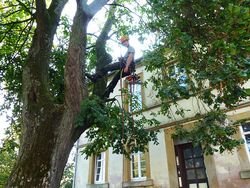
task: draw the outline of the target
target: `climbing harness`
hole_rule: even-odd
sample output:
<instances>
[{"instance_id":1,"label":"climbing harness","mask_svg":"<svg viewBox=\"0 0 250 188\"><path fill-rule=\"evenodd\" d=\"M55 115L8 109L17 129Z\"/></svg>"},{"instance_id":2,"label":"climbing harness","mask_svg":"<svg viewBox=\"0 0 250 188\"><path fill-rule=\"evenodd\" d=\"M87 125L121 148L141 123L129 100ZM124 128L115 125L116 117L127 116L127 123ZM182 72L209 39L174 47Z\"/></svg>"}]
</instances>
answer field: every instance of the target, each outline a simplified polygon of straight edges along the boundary
<instances>
[{"instance_id":1,"label":"climbing harness","mask_svg":"<svg viewBox=\"0 0 250 188\"><path fill-rule=\"evenodd\" d=\"M135 85L139 80L140 82L140 77L136 74L133 72L132 74L126 77L126 81L127 81L129 85Z\"/></svg>"}]
</instances>

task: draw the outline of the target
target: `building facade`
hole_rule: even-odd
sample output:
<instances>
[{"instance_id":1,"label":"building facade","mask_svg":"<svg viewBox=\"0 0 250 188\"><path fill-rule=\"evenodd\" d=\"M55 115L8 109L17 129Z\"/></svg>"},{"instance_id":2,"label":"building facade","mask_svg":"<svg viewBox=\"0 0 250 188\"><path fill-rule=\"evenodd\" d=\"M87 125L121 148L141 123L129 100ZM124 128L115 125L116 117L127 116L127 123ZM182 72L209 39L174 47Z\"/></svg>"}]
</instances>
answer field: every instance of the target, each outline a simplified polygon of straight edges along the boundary
<instances>
[{"instance_id":1,"label":"building facade","mask_svg":"<svg viewBox=\"0 0 250 188\"><path fill-rule=\"evenodd\" d=\"M187 127L192 127L197 120L195 114L200 113L206 113L199 106L199 102L195 97L187 100L181 99L178 102L180 106L189 107L190 111L186 112L185 118L177 117L170 119L162 115L157 117L161 123L158 135L159 145L148 144L148 151L144 153L140 152L131 155L131 160L126 159L123 155L113 154L111 148L97 156L93 156L87 159L82 155L80 151L87 143L84 133L78 141L78 145L76 157L76 164L74 182L74 188L156 188L250 188L250 102L249 98L242 102L233 110L227 112L228 118L232 120L248 119L245 123L240 126L235 137L244 139L245 143L240 148L235 149L233 153L224 152L223 154L216 153L213 155L203 155L200 147L194 147L190 142L183 140L173 139L171 135L174 131L174 127L181 124ZM160 107L159 102L156 98L156 93L152 90L153 85L149 83L146 89L139 85L134 88L136 95L140 95L139 100L147 107L143 114L148 115L152 112L157 112ZM142 82L149 79L151 73L146 72L142 65L138 65L136 71ZM119 92L120 86L118 83L112 96L116 96ZM250 82L245 85L246 88L250 88ZM123 79L123 81L124 88L127 85ZM176 110L173 106L172 111Z\"/></svg>"}]
</instances>

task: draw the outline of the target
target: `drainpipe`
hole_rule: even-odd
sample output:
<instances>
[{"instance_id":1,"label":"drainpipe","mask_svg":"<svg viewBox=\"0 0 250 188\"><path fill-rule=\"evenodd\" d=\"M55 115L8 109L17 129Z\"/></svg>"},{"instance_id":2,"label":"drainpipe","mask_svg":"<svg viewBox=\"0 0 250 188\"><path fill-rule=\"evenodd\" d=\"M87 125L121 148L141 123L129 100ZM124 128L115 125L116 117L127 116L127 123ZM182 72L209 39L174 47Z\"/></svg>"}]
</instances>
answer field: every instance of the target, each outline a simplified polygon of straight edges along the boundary
<instances>
[{"instance_id":1,"label":"drainpipe","mask_svg":"<svg viewBox=\"0 0 250 188\"><path fill-rule=\"evenodd\" d=\"M71 188L76 188L76 184L75 186L76 182L76 177L77 171L78 157L78 153L79 139L77 141L76 148L75 159L74 172L73 183L73 187Z\"/></svg>"}]
</instances>

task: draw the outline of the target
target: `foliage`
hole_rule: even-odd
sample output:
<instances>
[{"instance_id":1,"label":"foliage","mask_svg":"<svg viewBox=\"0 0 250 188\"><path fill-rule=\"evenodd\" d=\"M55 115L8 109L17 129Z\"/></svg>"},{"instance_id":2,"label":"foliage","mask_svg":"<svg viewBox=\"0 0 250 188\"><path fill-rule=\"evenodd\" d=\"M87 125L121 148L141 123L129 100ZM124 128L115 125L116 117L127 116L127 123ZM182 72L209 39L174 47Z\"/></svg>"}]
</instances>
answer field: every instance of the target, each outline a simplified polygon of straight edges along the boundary
<instances>
[{"instance_id":1,"label":"foliage","mask_svg":"<svg viewBox=\"0 0 250 188\"><path fill-rule=\"evenodd\" d=\"M222 153L225 151L233 152L233 149L239 145L244 143L244 140L238 140L233 137L234 134L236 134L238 126L237 125L231 126L227 120L226 116L223 112L219 111L215 111L217 112L212 111L205 115L205 117L201 120L197 122L191 130L186 129L181 126L176 127L176 132L172 135L174 138L178 138L182 139L184 138L192 142L195 146L199 145L203 147L203 151L206 155L210 155L215 153L216 152Z\"/></svg>"},{"instance_id":2,"label":"foliage","mask_svg":"<svg viewBox=\"0 0 250 188\"><path fill-rule=\"evenodd\" d=\"M62 178L60 187L63 188L72 188L73 186L74 169L74 163L67 163L65 167L63 176Z\"/></svg>"},{"instance_id":3,"label":"foliage","mask_svg":"<svg viewBox=\"0 0 250 188\"><path fill-rule=\"evenodd\" d=\"M179 62L175 65L180 69L184 69L187 75L186 81L189 85L190 92L194 93L206 103L218 109L223 102L227 107L231 107L247 96L244 90L241 86L250 78L250 71L249 67L250 63L247 58L249 51L248 43L249 39L249 8L246 1L213 1L212 2L202 1L195 2L189 1L167 1L163 3L152 1L152 14L156 19L149 23L152 29L158 30L161 39L157 50L150 54L149 64L148 69L151 70L155 67L166 67L166 63L170 60L175 59ZM176 99L171 96L177 92L180 96L185 98L186 92L182 93L181 89L173 89L170 96L171 101ZM163 83L163 87L172 89L179 83L173 85L173 80L168 76L168 83ZM218 95L212 94L213 89L218 89ZM168 97L168 93L164 96L160 95L161 99ZM209 82L209 86L204 84L204 80ZM157 83L156 87L160 86ZM172 49L167 51L166 49Z\"/></svg>"},{"instance_id":4,"label":"foliage","mask_svg":"<svg viewBox=\"0 0 250 188\"><path fill-rule=\"evenodd\" d=\"M12 167L13 167L17 156L17 152L19 148L19 144L17 142L20 132L20 123L17 127L17 125L13 125L7 128L5 133L6 137L4 140L2 140L3 145L1 146L0 147L0 187L4 187L11 172Z\"/></svg>"},{"instance_id":5,"label":"foliage","mask_svg":"<svg viewBox=\"0 0 250 188\"><path fill-rule=\"evenodd\" d=\"M20 115L21 105L22 77L22 69L25 62L25 58L27 57L28 48L31 42L31 34L33 33L34 29L33 25L34 21L33 16L33 4L26 0L21 2L16 0L12 1L1 1L0 6L0 47L0 81L4 83L2 89L6 90L5 99L5 104L0 108L5 109L9 109L13 106L13 116L16 117Z\"/></svg>"},{"instance_id":6,"label":"foliage","mask_svg":"<svg viewBox=\"0 0 250 188\"><path fill-rule=\"evenodd\" d=\"M62 103L64 98L64 67L66 60L66 49L63 47L59 47L61 46L54 48L51 55L51 61L54 63L50 65L49 74L49 83L50 91L54 97L55 101L59 103Z\"/></svg>"},{"instance_id":7,"label":"foliage","mask_svg":"<svg viewBox=\"0 0 250 188\"><path fill-rule=\"evenodd\" d=\"M60 21L60 25L57 31L57 39L51 53L51 62L49 68L49 85L50 91L52 95L57 103L62 103L64 98L64 70L66 61L68 45L69 41L70 32L70 21L68 17L63 16Z\"/></svg>"},{"instance_id":8,"label":"foliage","mask_svg":"<svg viewBox=\"0 0 250 188\"><path fill-rule=\"evenodd\" d=\"M51 54L51 58L50 56L51 62L49 68L49 85L50 91L52 95L54 98L55 102L60 103L62 103L64 98L64 70L66 61L68 45L69 41L70 31L71 33L70 25L71 23L68 17L64 16L62 16L60 21L60 25L59 26L56 34L57 38L54 45Z\"/></svg>"},{"instance_id":9,"label":"foliage","mask_svg":"<svg viewBox=\"0 0 250 188\"><path fill-rule=\"evenodd\" d=\"M8 151L0 151L0 187L3 188L6 183L11 172L11 170L14 164L16 157L16 153L12 150Z\"/></svg>"},{"instance_id":10,"label":"foliage","mask_svg":"<svg viewBox=\"0 0 250 188\"><path fill-rule=\"evenodd\" d=\"M147 148L148 141L152 141L156 144L158 144L156 134L158 132L151 130L145 128L156 127L159 123L155 118L148 119L139 112L135 115L133 115L112 102L104 104L102 100L96 96L92 96L84 101L81 107L81 111L76 121L76 126L84 126L85 122L92 122L92 126L87 130L86 135L89 141L89 143L83 150L87 157L93 154L98 154L103 151L107 150L109 147L113 147L113 153L121 154L125 154L128 158L132 152L143 151Z\"/></svg>"},{"instance_id":11,"label":"foliage","mask_svg":"<svg viewBox=\"0 0 250 188\"><path fill-rule=\"evenodd\" d=\"M232 0L220 1L195 1L189 0L185 1L181 0L173 1L158 1L150 0L149 3L150 7L143 7L144 11L147 10L149 23L147 25L158 37L153 51L149 52L146 58L147 70L155 72L151 80L154 84L154 89L158 92L157 97L162 100L161 112L168 115L168 117L172 117L173 113L170 108L173 104L177 109L175 113L184 117L185 112L189 107L184 108L177 105L180 99L188 99L192 98L198 101L200 108L200 114L207 113L206 117L197 124L192 131L187 132L178 128L177 133L184 134L192 140L205 144L205 152L210 154L214 152L213 145L217 145L221 144L219 151L230 150L241 142L233 140L232 136L235 132L233 126L230 128L218 124L218 117L213 114L223 113L219 109L224 106L230 109L237 105L249 95L243 85L249 80L250 76L249 45L249 1L236 1ZM171 72L174 66L176 71L173 75ZM221 131L226 137L220 138Z\"/></svg>"}]
</instances>

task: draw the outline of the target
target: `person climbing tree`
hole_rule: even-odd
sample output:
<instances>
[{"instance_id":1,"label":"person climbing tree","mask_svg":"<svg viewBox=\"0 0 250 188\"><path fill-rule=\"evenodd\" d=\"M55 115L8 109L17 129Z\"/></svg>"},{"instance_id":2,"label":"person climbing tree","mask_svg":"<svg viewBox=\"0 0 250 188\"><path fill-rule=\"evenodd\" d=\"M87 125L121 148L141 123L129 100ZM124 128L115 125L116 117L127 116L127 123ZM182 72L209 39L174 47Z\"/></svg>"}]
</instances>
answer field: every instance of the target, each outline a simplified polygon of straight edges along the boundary
<instances>
[{"instance_id":1,"label":"person climbing tree","mask_svg":"<svg viewBox=\"0 0 250 188\"><path fill-rule=\"evenodd\" d=\"M112 71L119 70L115 75L114 77L106 89L103 95L103 98L108 98L110 93L114 91L113 90L121 77L125 77L129 75L133 72L135 71L135 65L134 58L135 50L129 43L129 37L127 36L122 36L120 39L121 44L126 47L127 47L127 51L123 58L119 58L119 61L105 66L99 70L96 71L96 74L92 75L86 73L86 76L94 83L95 83L102 78L109 72Z\"/></svg>"}]
</instances>

